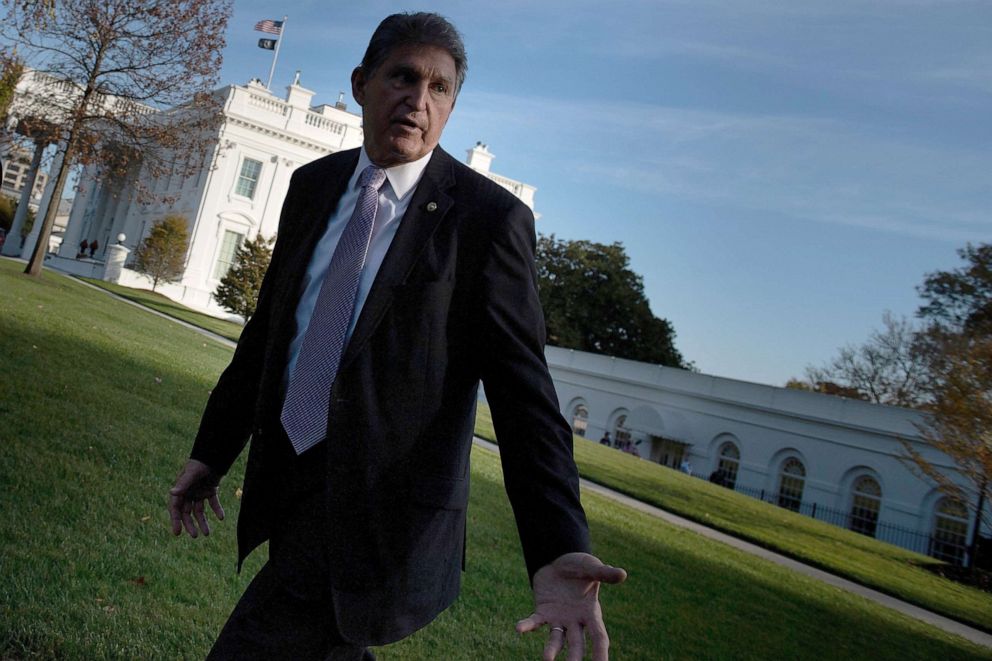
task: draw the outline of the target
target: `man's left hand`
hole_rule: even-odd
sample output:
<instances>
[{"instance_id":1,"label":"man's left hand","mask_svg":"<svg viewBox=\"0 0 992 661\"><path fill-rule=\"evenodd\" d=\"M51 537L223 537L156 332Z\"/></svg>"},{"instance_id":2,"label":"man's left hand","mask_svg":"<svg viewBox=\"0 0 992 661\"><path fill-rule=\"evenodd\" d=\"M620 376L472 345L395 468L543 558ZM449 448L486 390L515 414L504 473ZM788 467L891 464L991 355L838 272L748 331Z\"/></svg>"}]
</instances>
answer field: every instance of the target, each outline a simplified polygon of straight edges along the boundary
<instances>
[{"instance_id":1,"label":"man's left hand","mask_svg":"<svg viewBox=\"0 0 992 661\"><path fill-rule=\"evenodd\" d=\"M567 661L580 661L584 657L586 632L590 640L593 661L608 661L609 638L604 623L598 598L600 583L620 584L627 578L626 570L606 565L594 556L584 553L569 553L561 556L535 573L533 583L535 610L533 614L517 623L516 629L519 634L533 631L548 623L550 628L549 637L542 657L544 661L553 661L567 643L568 651Z\"/></svg>"}]
</instances>

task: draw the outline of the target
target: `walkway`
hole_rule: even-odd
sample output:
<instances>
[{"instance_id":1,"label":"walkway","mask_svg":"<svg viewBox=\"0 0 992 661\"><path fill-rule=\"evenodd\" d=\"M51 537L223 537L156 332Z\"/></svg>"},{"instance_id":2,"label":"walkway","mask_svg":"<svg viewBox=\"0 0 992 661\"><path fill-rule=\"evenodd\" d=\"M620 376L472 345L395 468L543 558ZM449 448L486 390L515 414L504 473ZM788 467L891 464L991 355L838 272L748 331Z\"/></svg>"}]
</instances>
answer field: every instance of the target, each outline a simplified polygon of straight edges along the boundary
<instances>
[{"instance_id":1,"label":"walkway","mask_svg":"<svg viewBox=\"0 0 992 661\"><path fill-rule=\"evenodd\" d=\"M983 632L940 615L808 565L756 545L689 520L584 479L580 479L582 489L599 494L617 502L708 538L775 563L838 588L857 595L985 647L992 648L992 635ZM230 347L234 347L235 343L224 337L162 313L98 287L76 280L83 284L131 305L141 308L153 314L182 325ZM498 445L476 437L475 444L498 454Z\"/></svg>"}]
</instances>

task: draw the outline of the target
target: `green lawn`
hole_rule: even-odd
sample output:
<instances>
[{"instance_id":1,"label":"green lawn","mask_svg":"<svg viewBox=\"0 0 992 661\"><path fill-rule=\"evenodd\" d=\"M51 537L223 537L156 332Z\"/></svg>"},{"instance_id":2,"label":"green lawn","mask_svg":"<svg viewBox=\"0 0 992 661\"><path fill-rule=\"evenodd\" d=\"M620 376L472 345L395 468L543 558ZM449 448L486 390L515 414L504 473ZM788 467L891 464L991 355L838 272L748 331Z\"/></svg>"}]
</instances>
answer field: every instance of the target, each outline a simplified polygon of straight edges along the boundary
<instances>
[{"instance_id":1,"label":"green lawn","mask_svg":"<svg viewBox=\"0 0 992 661\"><path fill-rule=\"evenodd\" d=\"M130 288L96 279L88 278L79 278L86 282L170 316L210 331L236 342L239 338L243 325L235 322L229 321L198 312L176 302L159 293L150 290Z\"/></svg>"},{"instance_id":2,"label":"green lawn","mask_svg":"<svg viewBox=\"0 0 992 661\"><path fill-rule=\"evenodd\" d=\"M922 567L940 563L933 559L763 502L583 438L576 436L574 445L576 462L583 477L653 505L752 542L986 631L992 631L992 595L937 576ZM495 442L490 413L486 404L480 404L476 425L476 435Z\"/></svg>"},{"instance_id":3,"label":"green lawn","mask_svg":"<svg viewBox=\"0 0 992 661\"><path fill-rule=\"evenodd\" d=\"M243 464L237 464L221 487L230 518L204 540L175 539L166 531L165 494L190 445L207 394L232 352L215 342L52 273L37 280L20 275L21 264L0 259L0 488L4 515L0 523L0 658L141 659L201 658L262 558L257 552L240 576L234 572L234 529ZM979 659L992 656L989 651L848 594L592 495L585 497L597 553L630 571L628 584L604 590L603 599L616 659L727 658ZM497 455L478 449L474 452L468 559L462 598L433 625L403 642L376 650L381 659L538 659L543 642L539 636L516 637L512 624L530 610L526 577L500 475Z\"/></svg>"}]
</instances>

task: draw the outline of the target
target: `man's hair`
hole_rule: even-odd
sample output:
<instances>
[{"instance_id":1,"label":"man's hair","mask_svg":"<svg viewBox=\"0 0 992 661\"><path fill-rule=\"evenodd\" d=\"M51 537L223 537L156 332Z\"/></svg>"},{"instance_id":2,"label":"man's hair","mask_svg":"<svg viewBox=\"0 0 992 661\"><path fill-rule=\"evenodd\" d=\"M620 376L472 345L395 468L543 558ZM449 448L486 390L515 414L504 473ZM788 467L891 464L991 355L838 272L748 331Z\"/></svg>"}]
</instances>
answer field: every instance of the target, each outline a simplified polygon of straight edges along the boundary
<instances>
[{"instance_id":1,"label":"man's hair","mask_svg":"<svg viewBox=\"0 0 992 661\"><path fill-rule=\"evenodd\" d=\"M440 48L448 52L454 61L457 76L455 94L459 92L465 79L468 67L467 57L461 36L455 27L446 18L434 13L419 12L394 14L384 19L379 25L373 34L361 63L366 78L371 77L379 66L384 62L397 47L409 45L426 45Z\"/></svg>"}]
</instances>

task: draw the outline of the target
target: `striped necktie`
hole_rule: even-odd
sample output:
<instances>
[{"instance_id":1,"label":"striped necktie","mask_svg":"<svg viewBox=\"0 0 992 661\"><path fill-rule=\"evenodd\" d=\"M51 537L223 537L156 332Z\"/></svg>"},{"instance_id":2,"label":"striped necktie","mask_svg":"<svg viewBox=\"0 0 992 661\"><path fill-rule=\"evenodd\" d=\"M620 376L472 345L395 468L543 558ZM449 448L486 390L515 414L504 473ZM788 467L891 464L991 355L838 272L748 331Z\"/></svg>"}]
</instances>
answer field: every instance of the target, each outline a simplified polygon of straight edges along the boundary
<instances>
[{"instance_id":1,"label":"striped necktie","mask_svg":"<svg viewBox=\"0 0 992 661\"><path fill-rule=\"evenodd\" d=\"M370 164L359 176L360 193L354 212L340 238L330 262L302 343L294 371L290 378L280 419L297 454L301 454L325 438L327 433L330 394L344 349L354 309L360 276L364 266L378 205L378 191L386 179L385 170Z\"/></svg>"}]
</instances>

